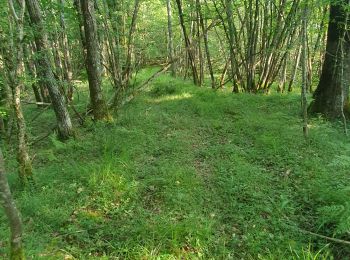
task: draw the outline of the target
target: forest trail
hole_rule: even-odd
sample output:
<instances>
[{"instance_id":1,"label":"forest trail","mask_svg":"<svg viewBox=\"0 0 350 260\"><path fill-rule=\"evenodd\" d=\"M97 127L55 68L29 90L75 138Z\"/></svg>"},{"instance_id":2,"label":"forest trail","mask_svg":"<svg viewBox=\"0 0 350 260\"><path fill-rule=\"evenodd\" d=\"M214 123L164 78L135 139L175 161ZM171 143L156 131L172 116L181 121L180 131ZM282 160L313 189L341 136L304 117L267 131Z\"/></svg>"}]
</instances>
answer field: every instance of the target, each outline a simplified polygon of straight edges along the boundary
<instances>
[{"instance_id":1,"label":"forest trail","mask_svg":"<svg viewBox=\"0 0 350 260\"><path fill-rule=\"evenodd\" d=\"M168 0L164 1L146 0L101 1L87 0L8 0L0 2L0 195L0 259L126 259L155 260L170 259L350 259L350 143L347 120L350 115L350 38L348 34L350 11L349 0L318 1L312 0L255 1L251 0Z\"/></svg>"},{"instance_id":2,"label":"forest trail","mask_svg":"<svg viewBox=\"0 0 350 260\"><path fill-rule=\"evenodd\" d=\"M208 259L252 258L277 256L281 259L292 258L301 253L315 254L322 248L309 248L310 240L325 245L327 241L301 233L300 228L328 235L327 213L336 196L339 207L346 203L347 167L346 154L350 153L350 144L341 131L318 119L312 119L309 141L304 141L298 107L300 96L296 94L267 96L243 94L234 95L225 92L195 87L189 82L162 75L151 84L149 88L123 107L113 123L87 124L77 132L77 138L62 144L52 136L37 145L35 164L37 170L36 177L40 190L34 194L24 192L15 194L23 214L30 256L39 256L57 258L68 255L81 259L92 257L99 259L104 256L131 259L179 258ZM348 249L338 244L331 244L322 249L321 255L337 254L346 255ZM53 115L43 114L32 131L37 135L41 131L47 131L41 127ZM0 225L0 233L8 232L4 225ZM334 191L334 184L341 188ZM34 111L26 110L29 116ZM5 253L0 248L0 255Z\"/></svg>"}]
</instances>

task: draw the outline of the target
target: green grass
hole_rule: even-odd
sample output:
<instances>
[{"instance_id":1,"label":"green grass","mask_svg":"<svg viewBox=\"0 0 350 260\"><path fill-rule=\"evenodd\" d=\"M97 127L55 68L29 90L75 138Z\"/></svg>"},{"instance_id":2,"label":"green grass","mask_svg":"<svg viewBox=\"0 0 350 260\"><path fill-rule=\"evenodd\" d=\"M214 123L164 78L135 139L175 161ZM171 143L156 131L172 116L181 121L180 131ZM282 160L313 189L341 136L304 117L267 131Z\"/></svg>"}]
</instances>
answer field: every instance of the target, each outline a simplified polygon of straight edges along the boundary
<instances>
[{"instance_id":1,"label":"green grass","mask_svg":"<svg viewBox=\"0 0 350 260\"><path fill-rule=\"evenodd\" d=\"M350 250L345 246L318 238L301 231L305 230L349 241L350 217L349 191L350 141L343 134L340 126L330 124L317 117L310 121L310 136L307 142L303 137L298 94L264 95L233 94L223 91L214 92L209 89L193 87L191 83L163 75L153 82L151 86L122 108L115 116L115 121L107 124L95 124L88 122L77 130L77 138L64 144L57 141L53 135L32 147L37 187L36 191L19 191L12 153L6 153L12 187L24 220L26 253L29 259L106 259L318 259L345 258L350 255ZM30 135L33 139L49 131L48 122L54 122L52 110L30 123ZM8 234L4 214L0 211L0 257L6 258ZM77 108L84 110L87 95L81 94ZM31 107L26 110L26 118L31 119L39 110ZM150 74L147 70L139 76L144 79Z\"/></svg>"}]
</instances>

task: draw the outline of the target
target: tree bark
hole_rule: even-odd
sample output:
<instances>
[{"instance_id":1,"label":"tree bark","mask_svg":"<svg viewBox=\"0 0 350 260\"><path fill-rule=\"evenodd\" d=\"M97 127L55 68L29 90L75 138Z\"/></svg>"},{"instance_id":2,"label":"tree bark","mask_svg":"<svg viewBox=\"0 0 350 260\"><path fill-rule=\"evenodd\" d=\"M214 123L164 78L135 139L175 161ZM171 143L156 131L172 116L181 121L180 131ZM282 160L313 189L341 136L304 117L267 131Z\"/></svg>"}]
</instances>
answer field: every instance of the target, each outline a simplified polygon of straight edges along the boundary
<instances>
[{"instance_id":1,"label":"tree bark","mask_svg":"<svg viewBox=\"0 0 350 260\"><path fill-rule=\"evenodd\" d=\"M167 10L168 28L168 57L170 61L173 60L174 52L173 36L172 23L172 13L171 0L167 0ZM176 76L176 66L175 62L171 64L171 68L170 68L172 77L173 76Z\"/></svg>"},{"instance_id":2,"label":"tree bark","mask_svg":"<svg viewBox=\"0 0 350 260\"><path fill-rule=\"evenodd\" d=\"M83 55L85 63L86 63L86 42L84 30L84 24L82 12L81 0L74 0L74 5L78 19L79 26L80 38L83 49Z\"/></svg>"},{"instance_id":3,"label":"tree bark","mask_svg":"<svg viewBox=\"0 0 350 260\"><path fill-rule=\"evenodd\" d=\"M31 85L32 87L35 98L35 99L38 104L44 102L39 90L39 86L37 84L35 80L35 66L32 60L30 60L29 49L30 51L30 47L28 44L26 47L25 45L23 49L24 51L24 61L27 73L28 73L28 75L32 81ZM40 107L40 105L37 106Z\"/></svg>"},{"instance_id":4,"label":"tree bark","mask_svg":"<svg viewBox=\"0 0 350 260\"><path fill-rule=\"evenodd\" d=\"M348 0L344 0L331 4L329 22L325 59L323 64L321 76L318 86L314 94L314 100L309 108L312 113L320 113L329 119L342 118L345 114L349 115L350 106L349 101L350 66L350 39L347 30L348 18L349 14L348 12L349 4Z\"/></svg>"},{"instance_id":5,"label":"tree bark","mask_svg":"<svg viewBox=\"0 0 350 260\"><path fill-rule=\"evenodd\" d=\"M112 79L114 86L116 92L119 92L122 88L122 81L121 62L120 58L119 25L119 20L114 16L119 10L116 5L109 1L103 0L104 14L104 20L103 18L104 28L105 32L107 41L106 42L106 49L108 60L109 66L108 71Z\"/></svg>"},{"instance_id":6,"label":"tree bark","mask_svg":"<svg viewBox=\"0 0 350 260\"><path fill-rule=\"evenodd\" d=\"M86 65L88 76L90 95L91 103L95 120L108 120L110 116L109 115L108 110L105 99L104 100L101 85L102 85L101 72L101 63L100 50L98 40L96 21L95 15L94 2L93 0L81 0L82 7L82 11L84 22L84 29L86 41L87 54Z\"/></svg>"},{"instance_id":7,"label":"tree bark","mask_svg":"<svg viewBox=\"0 0 350 260\"><path fill-rule=\"evenodd\" d=\"M300 60L302 49L302 47L301 44L297 51L295 59L295 63L294 63L291 75L291 78L289 82L288 88L288 92L292 92L293 90L293 85L297 75Z\"/></svg>"},{"instance_id":8,"label":"tree bark","mask_svg":"<svg viewBox=\"0 0 350 260\"><path fill-rule=\"evenodd\" d=\"M37 0L26 0L27 7L33 29L34 37L36 45L36 49L38 57L38 65L39 65L37 69L42 70L39 74L43 76L40 80L45 81L47 87L49 92L53 107L56 116L58 127L58 135L61 140L66 140L70 138L73 134L73 130L71 121L65 102L64 98L59 91L59 87L53 73L51 64L49 60L49 52L48 47L47 34L44 25L39 3Z\"/></svg>"},{"instance_id":9,"label":"tree bark","mask_svg":"<svg viewBox=\"0 0 350 260\"><path fill-rule=\"evenodd\" d=\"M234 55L235 57L233 45L234 37L234 32L232 14L232 0L225 0L226 8L227 21L228 23L229 41L230 59L231 75L233 82L233 92L238 93L239 91L238 86L234 79L235 72L234 71L235 64L234 61Z\"/></svg>"},{"instance_id":10,"label":"tree bark","mask_svg":"<svg viewBox=\"0 0 350 260\"><path fill-rule=\"evenodd\" d=\"M192 71L193 81L195 85L199 85L199 79L197 69L195 64L195 60L194 56L193 51L191 48L191 43L188 36L184 20L183 10L182 9L181 0L176 0L177 5L179 14L180 24L182 29L185 42L185 45L187 52L190 64Z\"/></svg>"},{"instance_id":11,"label":"tree bark","mask_svg":"<svg viewBox=\"0 0 350 260\"><path fill-rule=\"evenodd\" d=\"M309 3L305 2L304 11L303 9L302 28L301 38L302 54L302 83L301 96L301 100L303 119L303 129L304 137L307 138L308 136L308 123L307 102L307 98L306 96L308 84L308 79L307 75L308 69L308 55L307 51L308 47L307 42L307 25L308 19L307 21L308 11L308 4Z\"/></svg>"},{"instance_id":12,"label":"tree bark","mask_svg":"<svg viewBox=\"0 0 350 260\"><path fill-rule=\"evenodd\" d=\"M20 1L20 7L18 15L14 7L12 0L8 0L13 20L16 26L16 33L14 33L14 40L10 47L15 50L12 54L11 61L8 65L9 77L10 85L11 83L13 105L15 117L17 128L17 159L19 166L19 177L21 181L22 185L25 185L28 181L32 179L32 167L31 160L29 156L28 148L26 140L26 125L25 120L23 114L21 103L21 90L23 87L23 82L19 79L24 73L22 63L23 65L23 49L24 27L23 25L25 8L25 4L24 0Z\"/></svg>"},{"instance_id":13,"label":"tree bark","mask_svg":"<svg viewBox=\"0 0 350 260\"><path fill-rule=\"evenodd\" d=\"M10 260L24 260L25 258L24 253L24 249L22 241L22 223L19 211L16 207L14 200L12 196L8 182L6 176L4 161L2 152L0 147L0 199L6 215L9 221L9 225L11 233L10 243L11 247Z\"/></svg>"},{"instance_id":14,"label":"tree bark","mask_svg":"<svg viewBox=\"0 0 350 260\"><path fill-rule=\"evenodd\" d=\"M128 35L128 39L127 50L126 56L125 69L123 73L123 84L126 88L129 84L132 72L131 63L133 48L133 41L134 35L136 28L136 24L139 10L140 6L140 0L135 0L132 18Z\"/></svg>"},{"instance_id":15,"label":"tree bark","mask_svg":"<svg viewBox=\"0 0 350 260\"><path fill-rule=\"evenodd\" d=\"M211 82L211 86L214 90L215 88L215 80L214 75L211 58L209 47L208 38L208 34L205 28L204 22L201 5L200 0L196 0L197 7L199 15L200 20L200 24L203 35L204 34L203 36L205 48L206 57L207 59L207 63L209 71Z\"/></svg>"},{"instance_id":16,"label":"tree bark","mask_svg":"<svg viewBox=\"0 0 350 260\"><path fill-rule=\"evenodd\" d=\"M71 101L73 97L73 90L72 79L73 75L71 61L71 57L69 49L68 38L66 31L66 26L64 14L64 0L58 0L58 4L60 5L60 25L61 29L60 36L59 38L61 42L60 44L62 48L63 56L63 77L67 84L67 97L69 101Z\"/></svg>"},{"instance_id":17,"label":"tree bark","mask_svg":"<svg viewBox=\"0 0 350 260\"><path fill-rule=\"evenodd\" d=\"M40 70L40 65L36 57L34 57L37 52L35 42L33 42L29 45L31 46L30 50L31 54L31 59L33 60L36 73L36 79L38 83L41 96L44 103L51 103L51 100L46 82L47 81L42 80L40 80L44 78L44 75L41 69Z\"/></svg>"}]
</instances>

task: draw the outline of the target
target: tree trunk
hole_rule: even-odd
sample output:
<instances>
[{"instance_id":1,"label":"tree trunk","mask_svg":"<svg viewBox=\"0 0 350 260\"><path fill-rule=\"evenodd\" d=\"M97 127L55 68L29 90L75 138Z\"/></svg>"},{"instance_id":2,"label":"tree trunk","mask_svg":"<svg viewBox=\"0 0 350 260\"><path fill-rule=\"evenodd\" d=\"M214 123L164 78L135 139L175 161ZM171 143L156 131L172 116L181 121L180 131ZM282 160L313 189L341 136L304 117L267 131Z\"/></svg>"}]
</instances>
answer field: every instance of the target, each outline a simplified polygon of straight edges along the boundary
<instances>
[{"instance_id":1,"label":"tree trunk","mask_svg":"<svg viewBox=\"0 0 350 260\"><path fill-rule=\"evenodd\" d=\"M23 47L24 29L23 24L24 18L25 4L24 0L20 1L20 7L19 14L17 14L13 4L12 0L9 0L9 4L12 15L13 20L16 26L14 29L16 29L16 33L14 33L14 40L10 47L15 50L12 54L11 61L9 65L9 80L11 85L12 93L13 105L15 117L17 128L17 140L18 144L17 155L17 159L19 166L19 177L23 185L32 179L32 167L31 160L29 156L27 143L26 140L26 125L23 114L21 104L21 89L24 87L19 77L22 77L24 73L22 63L23 65Z\"/></svg>"},{"instance_id":2,"label":"tree trunk","mask_svg":"<svg viewBox=\"0 0 350 260\"><path fill-rule=\"evenodd\" d=\"M172 13L171 0L167 0L167 9L168 27L168 58L171 62L173 60L174 54L173 36L172 23ZM171 65L171 74L172 76L176 76L176 65L174 61Z\"/></svg>"},{"instance_id":3,"label":"tree trunk","mask_svg":"<svg viewBox=\"0 0 350 260\"><path fill-rule=\"evenodd\" d=\"M208 37L208 33L205 27L204 22L201 6L200 0L196 0L198 12L200 17L200 24L203 35L204 40L205 50L207 61L209 71L211 82L211 86L214 90L215 88L215 80L212 66L211 57L209 49Z\"/></svg>"},{"instance_id":4,"label":"tree trunk","mask_svg":"<svg viewBox=\"0 0 350 260\"><path fill-rule=\"evenodd\" d=\"M184 20L182 7L181 2L181 0L176 0L177 5L179 14L180 24L183 32L183 36L185 41L185 45L187 52L190 64L192 71L193 80L195 85L199 85L199 81L197 69L195 64L195 60L194 56L193 51L190 47L191 47L191 43L188 36Z\"/></svg>"},{"instance_id":5,"label":"tree trunk","mask_svg":"<svg viewBox=\"0 0 350 260\"><path fill-rule=\"evenodd\" d=\"M302 50L302 83L301 96L301 100L303 119L303 129L304 137L307 138L308 136L308 123L307 104L307 98L306 96L308 84L308 79L307 75L308 69L308 55L307 51L308 47L307 42L307 22L308 9L307 2L305 2L305 5L303 13L302 24L301 42Z\"/></svg>"},{"instance_id":6,"label":"tree trunk","mask_svg":"<svg viewBox=\"0 0 350 260\"><path fill-rule=\"evenodd\" d=\"M66 82L68 86L67 93L67 97L69 101L71 101L73 96L73 92L72 77L73 77L71 61L71 57L69 49L68 38L66 31L66 26L64 14L64 0L59 0L58 3L60 6L60 25L61 29L60 36L59 38L61 42L60 44L62 48L63 56L63 77Z\"/></svg>"},{"instance_id":7,"label":"tree trunk","mask_svg":"<svg viewBox=\"0 0 350 260\"><path fill-rule=\"evenodd\" d=\"M136 28L136 24L139 10L140 6L140 0L135 0L132 18L128 35L128 39L127 50L126 56L125 69L123 73L123 84L126 88L129 84L130 79L132 74L132 70L131 65L133 49L133 41L134 35Z\"/></svg>"},{"instance_id":8,"label":"tree trunk","mask_svg":"<svg viewBox=\"0 0 350 260\"><path fill-rule=\"evenodd\" d=\"M93 0L81 0L82 7L82 11L84 22L84 27L86 42L87 52L86 67L88 75L89 86L91 103L95 120L108 120L110 116L109 115L106 103L103 97L102 89L101 87L102 83L101 76L101 62L100 51L97 32L95 15L94 2Z\"/></svg>"},{"instance_id":9,"label":"tree trunk","mask_svg":"<svg viewBox=\"0 0 350 260\"><path fill-rule=\"evenodd\" d=\"M287 57L288 59L287 55L283 61L281 72L281 76L280 81L278 86L277 91L283 93L285 90L287 69Z\"/></svg>"},{"instance_id":10,"label":"tree trunk","mask_svg":"<svg viewBox=\"0 0 350 260\"><path fill-rule=\"evenodd\" d=\"M39 3L37 0L26 0L27 7L33 29L34 37L36 44L36 49L38 56L38 65L39 65L37 69L42 70L39 74L43 76L40 80L45 81L47 87L50 95L54 111L56 116L58 127L58 134L60 139L63 140L69 139L73 134L72 124L65 102L64 98L59 91L59 87L53 73L51 64L49 60L49 54L47 38L47 34L44 25Z\"/></svg>"},{"instance_id":11,"label":"tree trunk","mask_svg":"<svg viewBox=\"0 0 350 260\"><path fill-rule=\"evenodd\" d=\"M80 38L83 49L83 55L85 63L86 63L86 42L84 30L84 24L82 12L81 0L74 0L74 4L76 12L77 13L79 26Z\"/></svg>"},{"instance_id":12,"label":"tree trunk","mask_svg":"<svg viewBox=\"0 0 350 260\"><path fill-rule=\"evenodd\" d=\"M233 92L238 93L239 91L238 86L234 79L235 72L234 71L235 64L234 61L234 51L233 47L234 35L233 21L232 16L232 0L225 0L226 8L226 12L228 24L229 40L230 59L231 75L233 82Z\"/></svg>"},{"instance_id":13,"label":"tree trunk","mask_svg":"<svg viewBox=\"0 0 350 260\"><path fill-rule=\"evenodd\" d=\"M292 92L293 90L293 85L297 75L300 59L301 55L302 47L301 44L297 51L295 59L295 62L292 70L291 77L288 87L288 92Z\"/></svg>"},{"instance_id":14,"label":"tree trunk","mask_svg":"<svg viewBox=\"0 0 350 260\"><path fill-rule=\"evenodd\" d=\"M197 48L196 55L198 56L199 74L199 86L202 86L204 79L204 62L202 48L201 38L200 29L201 31L200 23L200 19L199 8L197 7L198 1L198 0L196 2L196 13L194 23L194 32L197 34L192 37L195 38L196 36L197 42Z\"/></svg>"},{"instance_id":15,"label":"tree trunk","mask_svg":"<svg viewBox=\"0 0 350 260\"><path fill-rule=\"evenodd\" d=\"M35 68L37 81L38 81L40 93L43 101L45 103L51 103L51 100L46 82L47 81L42 80L40 80L44 78L44 75L41 69L40 70L40 65L36 57L34 57L37 52L35 43L33 42L34 43L30 44L31 48L31 59L33 60Z\"/></svg>"},{"instance_id":16,"label":"tree trunk","mask_svg":"<svg viewBox=\"0 0 350 260\"><path fill-rule=\"evenodd\" d=\"M43 102L43 99L40 93L39 88L35 80L35 66L32 60L30 60L29 49L30 51L30 46L28 45L26 46L24 46L24 61L28 75L32 81L31 85L32 87L36 102L38 103L38 107L42 106L39 104Z\"/></svg>"},{"instance_id":17,"label":"tree trunk","mask_svg":"<svg viewBox=\"0 0 350 260\"><path fill-rule=\"evenodd\" d=\"M322 69L321 77L317 88L314 94L314 100L310 106L310 111L314 113L320 113L329 119L342 118L345 112L348 116L350 107L349 102L350 64L350 40L347 32L348 16L349 16L348 12L349 4L347 0L343 0L338 3L331 4L330 11L330 15L325 58Z\"/></svg>"},{"instance_id":18,"label":"tree trunk","mask_svg":"<svg viewBox=\"0 0 350 260\"><path fill-rule=\"evenodd\" d=\"M22 241L22 224L19 211L16 207L14 200L11 193L9 185L7 181L3 156L2 152L0 147L0 199L6 215L9 221L9 225L11 233L10 244L11 242L11 247L10 260L24 260L25 258L24 253L24 249Z\"/></svg>"},{"instance_id":19,"label":"tree trunk","mask_svg":"<svg viewBox=\"0 0 350 260\"><path fill-rule=\"evenodd\" d=\"M122 82L120 61L119 30L119 21L115 18L115 14L118 10L116 6L109 1L103 0L104 13L105 13L103 21L104 25L104 30L107 38L106 45L106 49L108 60L109 66L108 70L110 75L112 78L114 86L116 92L119 92L122 88Z\"/></svg>"}]
</instances>

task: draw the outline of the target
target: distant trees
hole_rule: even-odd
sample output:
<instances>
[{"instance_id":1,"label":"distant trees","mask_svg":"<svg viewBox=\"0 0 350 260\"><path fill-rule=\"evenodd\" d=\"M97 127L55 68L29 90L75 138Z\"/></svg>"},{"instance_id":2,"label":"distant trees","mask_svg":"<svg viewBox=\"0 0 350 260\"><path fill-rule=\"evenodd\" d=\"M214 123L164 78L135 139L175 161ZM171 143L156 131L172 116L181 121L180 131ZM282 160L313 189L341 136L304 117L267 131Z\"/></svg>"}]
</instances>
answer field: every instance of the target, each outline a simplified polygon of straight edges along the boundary
<instances>
[{"instance_id":1,"label":"distant trees","mask_svg":"<svg viewBox=\"0 0 350 260\"><path fill-rule=\"evenodd\" d=\"M234 92L248 92L252 93L263 92L267 93L275 87L274 83L278 82L280 92L292 90L293 86L301 82L300 58L301 54L300 45L298 41L301 30L302 5L306 0L272 1L242 0L241 1L221 0L208 1L204 0L188 1L174 0L177 6L180 28L173 30L174 36L174 44L178 49L177 53L183 53L177 65L178 76L191 76L195 84L201 85L210 83L212 87L216 85L221 86L229 83L232 87ZM311 12L309 27L318 29L307 35L307 48L311 50L307 57L308 63L307 69L308 81L318 74L324 45L320 44L324 38L325 32L323 24L325 6L318 1L311 0L309 4Z\"/></svg>"},{"instance_id":2,"label":"distant trees","mask_svg":"<svg viewBox=\"0 0 350 260\"><path fill-rule=\"evenodd\" d=\"M192 75L193 81L195 85L199 85L200 83L199 79L198 74L193 48L191 45L191 41L187 32L187 28L186 28L183 10L181 0L176 0L178 11L180 23L181 26L184 39L186 51L188 56L188 61L190 65L192 71Z\"/></svg>"},{"instance_id":3,"label":"distant trees","mask_svg":"<svg viewBox=\"0 0 350 260\"><path fill-rule=\"evenodd\" d=\"M236 93L240 92L239 91L237 83L237 82L234 78L236 65L235 64L235 59L237 58L234 51L234 28L232 16L233 16L232 5L232 0L225 0L225 5L226 5L225 9L227 18L228 30L227 34L230 57L229 56L230 62L231 76L233 79L232 81L234 86L232 90Z\"/></svg>"},{"instance_id":4,"label":"distant trees","mask_svg":"<svg viewBox=\"0 0 350 260\"><path fill-rule=\"evenodd\" d=\"M234 92L267 93L274 89L280 92L293 91L293 87L302 85L302 96L304 123L304 131L307 132L307 92L312 93L314 83L318 82L309 111L322 114L329 118L346 118L350 113L349 89L350 83L350 39L348 26L350 4L348 0L319 1L315 0L273 0L269 1L253 0L166 0L162 1L144 0L76 0L72 1L56 0L43 1L35 0L9 0L0 2L0 102L1 106L0 133L16 150L20 181L25 184L32 176L32 160L29 149L28 133L33 134L25 119L24 100L30 104L38 105L37 109L42 113L43 106L51 106L55 114L59 139L64 141L74 136L72 119L68 107L79 117L87 117L91 110L95 121L111 119L110 109L117 106L137 87L146 85L152 78L142 84L135 80L139 69L155 65L162 67L153 77L171 68L172 76L192 79L194 84L200 86L209 86L214 89L229 86ZM3 159L0 150L0 195L11 224L13 251L14 256L22 257L21 232L21 223L7 184ZM74 79L85 80L87 75L90 99L88 111L75 111L73 95L78 96L79 92L73 93ZM108 83L103 86L102 73ZM110 85L112 89L108 92L103 88ZM329 10L328 32L326 19ZM309 13L304 11L306 2Z\"/></svg>"},{"instance_id":5,"label":"distant trees","mask_svg":"<svg viewBox=\"0 0 350 260\"><path fill-rule=\"evenodd\" d=\"M65 82L68 86L67 93L67 97L68 101L71 101L73 97L73 87L72 82L73 76L71 56L69 43L68 40L66 21L65 14L65 1L63 0L58 0L60 21L60 31L59 35L60 45L62 50L63 56L62 65L63 73L63 78Z\"/></svg>"},{"instance_id":6,"label":"distant trees","mask_svg":"<svg viewBox=\"0 0 350 260\"><path fill-rule=\"evenodd\" d=\"M350 4L348 0L343 0L339 1L334 1L331 3L330 10L325 59L322 67L322 71L319 83L314 94L314 100L310 107L310 110L315 113L320 113L329 118L344 118L345 114L349 115L350 111L349 95L350 75L350 39L348 26L349 24Z\"/></svg>"},{"instance_id":7,"label":"distant trees","mask_svg":"<svg viewBox=\"0 0 350 260\"><path fill-rule=\"evenodd\" d=\"M1 45L2 61L0 71L5 75L6 83L1 89L2 103L13 104L16 112L8 118L17 124L18 145L25 148L26 126L21 106L21 91L28 92L22 78L29 79L33 95L38 106L51 105L56 115L58 134L63 141L73 136L73 126L67 103L72 100L74 79L84 79L83 67L85 66L89 83L90 107L95 120L109 118L109 107L116 107L128 92L139 69L149 65L164 65L168 59L173 62L170 67L172 75L186 78L191 77L196 86L209 85L214 89L230 84L234 92L267 93L275 88L280 92L292 91L294 86L302 83L307 84L307 91L312 92L312 86L320 75L320 81L314 95L315 100L310 108L312 112L322 113L331 118L340 117L349 109L348 73L349 67L349 37L346 32L348 19L347 0L331 1L329 28L326 34L327 4L314 0L308 0L310 12L307 25L302 24L302 7L306 0L271 1L243 0L238 1L222 0L169 0L158 2L136 0L120 1L105 0L101 1L85 0L64 1L60 0L45 1L25 0L27 13L17 13L23 1L14 1L11 5L11 26L3 25L5 34L12 34L17 40ZM103 94L102 71L113 87L113 98ZM30 158L23 152L20 158L26 158L25 168L30 172ZM43 13L40 6L52 8L52 12ZM302 36L306 45L302 47L298 40ZM2 119L2 128L6 127L6 122ZM175 18L172 6L177 13ZM8 15L9 10L2 10ZM327 40L327 45L321 44ZM174 23L178 19L178 26Z\"/></svg>"},{"instance_id":8,"label":"distant trees","mask_svg":"<svg viewBox=\"0 0 350 260\"><path fill-rule=\"evenodd\" d=\"M199 18L200 27L203 34L203 38L205 50L205 55L207 59L207 64L209 72L211 82L211 86L214 90L216 87L216 86L214 74L211 57L210 50L209 46L208 33L206 26L205 27L206 22L204 19L203 10L201 0L196 0L197 18L198 20ZM204 66L202 70L203 75L204 73ZM198 40L200 41L201 39L199 38ZM203 77L204 79L204 74Z\"/></svg>"}]
</instances>

